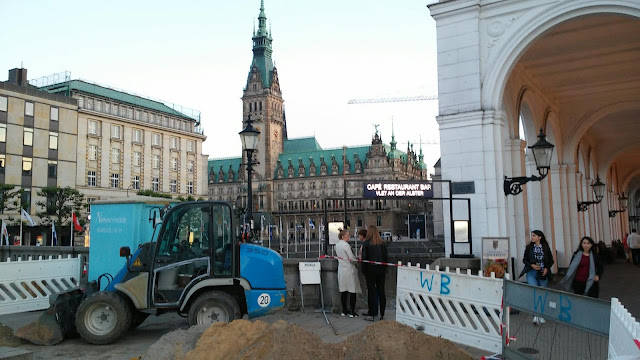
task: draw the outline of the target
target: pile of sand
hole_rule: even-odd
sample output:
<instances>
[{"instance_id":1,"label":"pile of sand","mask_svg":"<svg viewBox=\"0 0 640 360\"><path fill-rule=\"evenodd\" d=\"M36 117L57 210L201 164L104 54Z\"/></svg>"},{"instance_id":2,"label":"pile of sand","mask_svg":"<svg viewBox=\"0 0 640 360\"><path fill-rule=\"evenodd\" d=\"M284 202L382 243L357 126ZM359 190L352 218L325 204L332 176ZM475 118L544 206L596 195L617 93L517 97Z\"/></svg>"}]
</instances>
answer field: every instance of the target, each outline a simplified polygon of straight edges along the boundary
<instances>
[{"instance_id":1,"label":"pile of sand","mask_svg":"<svg viewBox=\"0 0 640 360\"><path fill-rule=\"evenodd\" d=\"M194 349L197 341L209 326L207 325L196 325L186 330L180 329L170 332L164 335L157 341L149 347L142 359L166 360L179 359L183 359L186 353Z\"/></svg>"},{"instance_id":2,"label":"pile of sand","mask_svg":"<svg viewBox=\"0 0 640 360\"><path fill-rule=\"evenodd\" d=\"M237 320L228 324L217 323L208 328L199 339L194 349L185 354L181 354L175 351L166 351L165 353L175 354L174 359L204 360L215 359L277 359L290 358L299 360L306 359L330 360L341 359L403 359L407 358L457 360L472 360L471 356L447 340L430 336L394 321L383 321L375 323L359 333L338 344L326 344L316 335L297 326L281 320L271 325L260 321Z\"/></svg>"},{"instance_id":3,"label":"pile of sand","mask_svg":"<svg viewBox=\"0 0 640 360\"><path fill-rule=\"evenodd\" d=\"M16 347L22 344L22 340L14 336L13 330L9 327L0 324L0 347Z\"/></svg>"}]
</instances>

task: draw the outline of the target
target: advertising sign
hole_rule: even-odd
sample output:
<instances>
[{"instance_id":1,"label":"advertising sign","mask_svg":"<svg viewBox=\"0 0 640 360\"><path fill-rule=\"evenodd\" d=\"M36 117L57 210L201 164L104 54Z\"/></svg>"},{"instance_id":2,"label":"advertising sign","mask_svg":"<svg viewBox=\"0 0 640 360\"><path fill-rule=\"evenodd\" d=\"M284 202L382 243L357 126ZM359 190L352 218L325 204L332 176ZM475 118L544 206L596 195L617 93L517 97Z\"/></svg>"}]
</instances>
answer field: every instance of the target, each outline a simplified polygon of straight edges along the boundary
<instances>
[{"instance_id":1,"label":"advertising sign","mask_svg":"<svg viewBox=\"0 0 640 360\"><path fill-rule=\"evenodd\" d=\"M409 237L419 239L425 238L426 234L426 218L424 214L409 214L408 217Z\"/></svg>"},{"instance_id":2,"label":"advertising sign","mask_svg":"<svg viewBox=\"0 0 640 360\"><path fill-rule=\"evenodd\" d=\"M343 222L330 222L328 223L329 243L330 245L334 245L338 243L339 239L339 230L344 228Z\"/></svg>"},{"instance_id":3,"label":"advertising sign","mask_svg":"<svg viewBox=\"0 0 640 360\"><path fill-rule=\"evenodd\" d=\"M400 181L395 182L391 181L382 181L378 182L364 182L363 197L366 198L433 198L433 190L432 183L421 181L412 182Z\"/></svg>"},{"instance_id":4,"label":"advertising sign","mask_svg":"<svg viewBox=\"0 0 640 360\"><path fill-rule=\"evenodd\" d=\"M482 240L482 269L485 276L490 276L491 272L495 273L495 278L503 278L505 273L509 273L509 238L490 238L484 237Z\"/></svg>"}]
</instances>

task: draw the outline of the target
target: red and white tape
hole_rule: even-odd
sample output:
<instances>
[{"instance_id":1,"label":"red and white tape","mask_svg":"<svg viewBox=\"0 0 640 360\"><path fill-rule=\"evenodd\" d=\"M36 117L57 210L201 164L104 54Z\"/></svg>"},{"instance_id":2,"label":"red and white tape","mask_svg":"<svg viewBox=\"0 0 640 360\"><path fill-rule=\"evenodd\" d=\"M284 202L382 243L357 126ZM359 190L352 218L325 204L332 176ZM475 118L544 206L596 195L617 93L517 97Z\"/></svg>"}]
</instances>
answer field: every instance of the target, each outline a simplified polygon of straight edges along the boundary
<instances>
[{"instance_id":1,"label":"red and white tape","mask_svg":"<svg viewBox=\"0 0 640 360\"><path fill-rule=\"evenodd\" d=\"M323 255L318 258L320 259L337 259L350 261L355 262L368 263L372 264L389 266L400 267L404 267L409 265L394 264L392 263L379 262L366 260L361 260L346 258L339 257L335 256Z\"/></svg>"}]
</instances>

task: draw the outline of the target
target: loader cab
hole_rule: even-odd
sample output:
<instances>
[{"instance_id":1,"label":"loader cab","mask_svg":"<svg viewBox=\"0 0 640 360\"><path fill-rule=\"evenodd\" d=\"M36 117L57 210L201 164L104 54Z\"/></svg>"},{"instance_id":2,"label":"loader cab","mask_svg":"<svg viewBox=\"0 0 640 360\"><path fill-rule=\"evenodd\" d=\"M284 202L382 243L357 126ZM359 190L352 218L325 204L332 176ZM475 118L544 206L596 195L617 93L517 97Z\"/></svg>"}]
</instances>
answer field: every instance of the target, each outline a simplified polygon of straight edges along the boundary
<instances>
[{"instance_id":1,"label":"loader cab","mask_svg":"<svg viewBox=\"0 0 640 360\"><path fill-rule=\"evenodd\" d=\"M162 219L162 224L157 238L156 251L149 280L149 303L156 307L171 307L179 303L187 290L202 279L219 278L231 278L239 275L239 251L233 240L234 231L231 206L224 202L200 202L183 203L170 209Z\"/></svg>"}]
</instances>

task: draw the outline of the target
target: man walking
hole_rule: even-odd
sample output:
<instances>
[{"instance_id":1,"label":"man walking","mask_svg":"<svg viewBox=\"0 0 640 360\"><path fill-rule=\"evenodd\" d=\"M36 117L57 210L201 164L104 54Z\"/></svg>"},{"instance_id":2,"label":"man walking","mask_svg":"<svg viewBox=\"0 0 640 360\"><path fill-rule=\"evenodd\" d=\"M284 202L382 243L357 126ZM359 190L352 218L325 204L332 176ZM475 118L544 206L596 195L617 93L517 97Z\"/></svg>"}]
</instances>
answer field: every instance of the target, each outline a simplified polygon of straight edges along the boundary
<instances>
[{"instance_id":1,"label":"man walking","mask_svg":"<svg viewBox=\"0 0 640 360\"><path fill-rule=\"evenodd\" d=\"M636 233L636 229L632 229L632 231L629 235L627 239L628 244L630 249L631 249L631 256L633 265L637 265L636 266L640 265L640 235Z\"/></svg>"}]
</instances>

